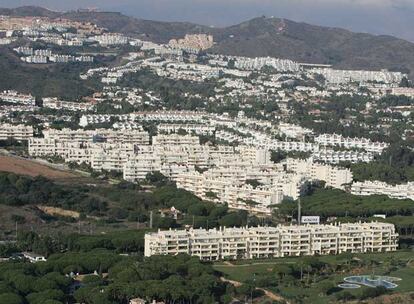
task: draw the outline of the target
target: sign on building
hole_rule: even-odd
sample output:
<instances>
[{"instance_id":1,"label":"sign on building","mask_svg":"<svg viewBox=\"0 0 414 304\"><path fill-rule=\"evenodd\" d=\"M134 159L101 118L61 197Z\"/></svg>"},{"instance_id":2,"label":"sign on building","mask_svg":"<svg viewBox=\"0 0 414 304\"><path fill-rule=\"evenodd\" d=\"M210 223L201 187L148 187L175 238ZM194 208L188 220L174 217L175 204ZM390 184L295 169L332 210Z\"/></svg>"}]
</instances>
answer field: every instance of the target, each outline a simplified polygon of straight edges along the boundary
<instances>
[{"instance_id":1,"label":"sign on building","mask_svg":"<svg viewBox=\"0 0 414 304\"><path fill-rule=\"evenodd\" d=\"M301 219L301 223L304 224L319 224L320 222L320 216L302 216Z\"/></svg>"}]
</instances>

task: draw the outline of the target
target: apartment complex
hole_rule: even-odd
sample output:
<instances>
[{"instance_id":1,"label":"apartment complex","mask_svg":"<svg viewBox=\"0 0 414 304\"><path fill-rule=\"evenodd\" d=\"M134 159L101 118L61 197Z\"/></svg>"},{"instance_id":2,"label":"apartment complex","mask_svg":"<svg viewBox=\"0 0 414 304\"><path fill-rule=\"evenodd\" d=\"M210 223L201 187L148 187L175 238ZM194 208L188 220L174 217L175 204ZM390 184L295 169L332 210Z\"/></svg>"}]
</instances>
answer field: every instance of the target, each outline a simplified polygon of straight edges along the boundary
<instances>
[{"instance_id":1,"label":"apartment complex","mask_svg":"<svg viewBox=\"0 0 414 304\"><path fill-rule=\"evenodd\" d=\"M346 252L359 253L396 251L397 247L398 235L393 224L372 222L370 223L350 223L330 225L308 225L300 226L296 225L271 227L247 227L235 228L175 230L161 231L145 234L145 256L187 254L198 257L202 260L211 261L226 259L250 259L295 256L340 254Z\"/></svg>"},{"instance_id":2,"label":"apartment complex","mask_svg":"<svg viewBox=\"0 0 414 304\"><path fill-rule=\"evenodd\" d=\"M0 140L6 140L10 138L12 138L16 140L29 140L34 137L33 136L33 127L31 126L21 125L23 124L15 125L9 124L5 123L7 124L0 124Z\"/></svg>"},{"instance_id":3,"label":"apartment complex","mask_svg":"<svg viewBox=\"0 0 414 304\"><path fill-rule=\"evenodd\" d=\"M325 181L327 186L342 189L353 180L350 170L316 163L312 159L306 160L287 159L284 164L275 164L270 161L271 152L267 149L251 146L202 145L198 136L171 134L162 134L152 137L152 145L146 131L138 126L134 129L118 130L102 129L90 130L50 129L44 131L44 138L31 138L29 142L29 155L36 157L60 156L67 162L90 165L92 169L122 172L125 180L133 182L145 179L148 173L159 172L176 182L177 186L193 193L202 199L220 203L227 203L231 208L259 213L271 214L276 205L281 203L283 199L296 200L307 191L309 183L315 180Z\"/></svg>"},{"instance_id":4,"label":"apartment complex","mask_svg":"<svg viewBox=\"0 0 414 304\"><path fill-rule=\"evenodd\" d=\"M285 168L288 172L293 172L307 177L312 180L324 181L326 185L334 188L344 190L346 185L351 183L353 181L353 177L352 173L349 169L337 167L316 163L310 159L306 160L294 159L289 158L284 162Z\"/></svg>"},{"instance_id":5,"label":"apartment complex","mask_svg":"<svg viewBox=\"0 0 414 304\"><path fill-rule=\"evenodd\" d=\"M329 83L340 84L352 82L382 82L386 84L400 83L404 76L401 72L391 72L386 70L376 71L354 70L338 70L330 68L314 68L309 70L309 73L314 73L322 75Z\"/></svg>"},{"instance_id":6,"label":"apartment complex","mask_svg":"<svg viewBox=\"0 0 414 304\"><path fill-rule=\"evenodd\" d=\"M160 124L156 127L159 132L163 132L168 134L172 133L176 133L181 130L185 131L185 132L190 134L194 133L200 135L212 135L216 129L214 126L210 126L203 124Z\"/></svg>"},{"instance_id":7,"label":"apartment complex","mask_svg":"<svg viewBox=\"0 0 414 304\"><path fill-rule=\"evenodd\" d=\"M11 103L14 103L28 105L34 106L35 104L35 97L29 94L30 95L21 94L15 91L11 90L7 90L0 93L0 100Z\"/></svg>"},{"instance_id":8,"label":"apartment complex","mask_svg":"<svg viewBox=\"0 0 414 304\"><path fill-rule=\"evenodd\" d=\"M159 171L171 179L175 179L180 173L194 171L196 167L207 169L214 165L218 160L226 155L234 155L234 148L222 146L214 147L203 145L190 143L194 137L189 136L183 137L180 141L180 137L174 136L170 139L163 135L159 136L153 137L153 142L152 146L139 146L136 151L135 155L128 160L124 168L124 180L134 181L145 178L146 174L150 172ZM178 143L182 140L182 144Z\"/></svg>"},{"instance_id":9,"label":"apartment complex","mask_svg":"<svg viewBox=\"0 0 414 304\"><path fill-rule=\"evenodd\" d=\"M60 130L50 129L44 131L44 138L30 138L28 151L31 156L40 157L57 156L61 157L67 162L74 162L80 164L84 163L89 165L95 170L122 171L127 160L135 155L139 145L149 145L149 134L141 129L121 131L107 129L85 130L74 130L66 129Z\"/></svg>"},{"instance_id":10,"label":"apartment complex","mask_svg":"<svg viewBox=\"0 0 414 304\"><path fill-rule=\"evenodd\" d=\"M176 179L177 187L185 189L192 192L200 198L220 203L227 203L230 208L239 209L262 213L270 214L276 205L281 203L283 199L287 198L292 199L298 199L300 195L305 193L308 181L305 177L294 174L287 174L275 165L262 165L252 162L244 165L235 163L220 166L201 173L195 171L182 173L178 175Z\"/></svg>"},{"instance_id":11,"label":"apartment complex","mask_svg":"<svg viewBox=\"0 0 414 304\"><path fill-rule=\"evenodd\" d=\"M348 151L321 150L323 151L316 152L312 154L312 159L326 163L333 164L338 164L342 162L346 162L357 163L363 162L368 163L374 160L374 154L371 152Z\"/></svg>"},{"instance_id":12,"label":"apartment complex","mask_svg":"<svg viewBox=\"0 0 414 304\"><path fill-rule=\"evenodd\" d=\"M103 35L95 36L91 38L92 40L97 41L100 45L104 46L123 45L127 44L128 42L128 38L120 34L105 34Z\"/></svg>"},{"instance_id":13,"label":"apartment complex","mask_svg":"<svg viewBox=\"0 0 414 304\"><path fill-rule=\"evenodd\" d=\"M68 129L66 128L61 130L53 129L48 129L43 132L45 139L51 139L63 142L96 142L119 143L128 143L140 145L149 145L149 136L148 132L144 131L142 127L137 129L131 130L116 130L106 129L84 130L83 129L75 130Z\"/></svg>"},{"instance_id":14,"label":"apartment complex","mask_svg":"<svg viewBox=\"0 0 414 304\"><path fill-rule=\"evenodd\" d=\"M353 183L351 189L351 193L355 195L367 196L372 195L385 195L391 198L402 199L410 199L414 201L414 182L408 182L407 184L393 185L388 184L384 182L376 181L366 181L362 182L357 182Z\"/></svg>"},{"instance_id":15,"label":"apartment complex","mask_svg":"<svg viewBox=\"0 0 414 304\"><path fill-rule=\"evenodd\" d=\"M43 107L47 108L56 109L64 109L72 111L87 111L92 110L94 109L94 105L90 103L82 102L75 102L63 101L56 98L43 98Z\"/></svg>"},{"instance_id":16,"label":"apartment complex","mask_svg":"<svg viewBox=\"0 0 414 304\"><path fill-rule=\"evenodd\" d=\"M315 142L316 142L323 146L337 146L342 147L348 149L356 148L365 150L369 152L377 153L381 154L383 150L387 148L389 144L382 142L374 142L368 139L364 138L353 138L343 137L342 135L334 134L321 134L315 138Z\"/></svg>"}]
</instances>

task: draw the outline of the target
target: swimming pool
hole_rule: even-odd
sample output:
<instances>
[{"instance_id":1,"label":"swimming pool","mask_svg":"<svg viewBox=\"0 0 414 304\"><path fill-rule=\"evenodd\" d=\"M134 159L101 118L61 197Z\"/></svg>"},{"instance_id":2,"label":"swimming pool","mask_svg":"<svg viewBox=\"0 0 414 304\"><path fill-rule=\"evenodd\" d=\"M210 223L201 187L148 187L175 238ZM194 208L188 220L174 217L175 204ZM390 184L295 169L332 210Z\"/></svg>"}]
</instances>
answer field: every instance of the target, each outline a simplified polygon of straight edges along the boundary
<instances>
[{"instance_id":1,"label":"swimming pool","mask_svg":"<svg viewBox=\"0 0 414 304\"><path fill-rule=\"evenodd\" d=\"M398 287L398 285L394 283L401 280L400 278L384 276L366 275L362 275L364 276L352 276L344 278L345 283L364 285L365 286L376 288L374 287L379 287L381 286L386 288L387 289L392 289Z\"/></svg>"}]
</instances>

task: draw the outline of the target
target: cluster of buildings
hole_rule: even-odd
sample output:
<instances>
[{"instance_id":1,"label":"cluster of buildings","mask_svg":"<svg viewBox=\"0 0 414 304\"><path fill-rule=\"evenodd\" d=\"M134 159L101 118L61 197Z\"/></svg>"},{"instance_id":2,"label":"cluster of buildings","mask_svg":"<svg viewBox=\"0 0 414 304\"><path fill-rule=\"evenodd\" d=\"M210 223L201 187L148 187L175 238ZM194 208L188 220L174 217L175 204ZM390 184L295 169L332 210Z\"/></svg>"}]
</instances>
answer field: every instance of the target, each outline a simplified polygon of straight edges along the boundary
<instances>
[{"instance_id":1,"label":"cluster of buildings","mask_svg":"<svg viewBox=\"0 0 414 304\"><path fill-rule=\"evenodd\" d=\"M237 56L239 57L230 57L229 62L234 61L234 67L241 70L260 70L266 67L274 68L276 71L285 72L297 72L301 70L300 64L291 60L280 59L276 58L268 57L259 57L253 58L243 57Z\"/></svg>"},{"instance_id":2,"label":"cluster of buildings","mask_svg":"<svg viewBox=\"0 0 414 304\"><path fill-rule=\"evenodd\" d=\"M51 129L44 131L44 138L33 138L33 128L22 125L3 125L0 138L6 139L12 137L18 140L29 140L29 155L36 157L60 156L67 162L84 163L90 165L95 170L122 171L124 179L130 181L145 179L148 173L158 171L176 182L178 187L188 190L203 199L219 203L226 203L233 208L268 214L284 199L296 200L307 191L309 183L322 180L328 187L345 190L351 186L351 193L357 195L383 194L393 198L413 199L413 184L393 186L377 182L353 183L353 173L348 169L317 162L321 158L297 159L289 158L277 164L270 161L270 150L246 145L233 146L201 144L198 136L176 134L181 129L190 134L212 134L214 128L206 128L199 124L160 124L159 135L153 137L151 144L149 134L138 125L134 128L113 130L109 129L83 130L57 130ZM140 118L150 120L163 114L155 114L151 115Z\"/></svg>"},{"instance_id":3,"label":"cluster of buildings","mask_svg":"<svg viewBox=\"0 0 414 304\"><path fill-rule=\"evenodd\" d=\"M87 130L51 129L44 131L44 138L29 138L29 155L36 157L59 156L67 162L84 163L90 165L92 169L122 172L124 179L132 182L146 178L147 174L153 172L160 172L177 183L177 186L192 192L201 198L219 203L227 203L231 208L248 210L254 212L270 214L276 205L287 199L296 200L307 191L308 184L317 180L324 181L327 186L342 189L353 180L350 170L314 162L310 159L306 160L289 159L278 165L270 161L270 150L243 145L235 147L222 145L214 146L207 144L200 144L199 136L171 134L162 134L152 137L152 144L147 132L140 128L114 130L106 129ZM194 133L208 134L213 130L192 124L181 124L182 128L178 128L178 124L161 124L160 133L177 132L182 129ZM155 118L150 115L140 118L150 120Z\"/></svg>"},{"instance_id":4,"label":"cluster of buildings","mask_svg":"<svg viewBox=\"0 0 414 304\"><path fill-rule=\"evenodd\" d=\"M268 156L268 151L241 147L237 152L231 155L223 157L217 161L215 166L204 172L192 171L181 173L176 178L177 187L185 189L192 192L199 197L205 200L220 203L227 203L230 208L246 210L259 213L270 214L277 204L281 203L283 199L296 199L306 192L309 181L307 178L301 175L286 172L282 166L271 163Z\"/></svg>"},{"instance_id":5,"label":"cluster of buildings","mask_svg":"<svg viewBox=\"0 0 414 304\"><path fill-rule=\"evenodd\" d=\"M134 154L136 145L149 145L149 139L148 133L142 130L131 130L127 133L122 130L99 129L97 130L72 130L66 129L60 130L50 129L43 132L44 138L31 138L29 141L29 155L36 157L46 157L57 156L63 158L67 163L72 162L80 164L84 163L90 165L94 170L122 171L126 159Z\"/></svg>"},{"instance_id":6,"label":"cluster of buildings","mask_svg":"<svg viewBox=\"0 0 414 304\"><path fill-rule=\"evenodd\" d=\"M60 18L54 19L46 17L34 16L8 16L0 15L0 30L6 31L6 37L12 37L20 34L24 36L51 36L52 31L64 34L69 34L69 29L75 29L77 34L84 36L101 34L104 30L89 22L81 22Z\"/></svg>"},{"instance_id":7,"label":"cluster of buildings","mask_svg":"<svg viewBox=\"0 0 414 304\"><path fill-rule=\"evenodd\" d=\"M62 46L77 47L82 46L86 43L92 43L91 36L103 34L101 33L105 30L89 22L80 22L63 19L62 18L54 19L43 17L28 17L6 16L0 16L0 31L4 31L7 37L2 39L14 42L22 37L26 40L29 40L33 42L40 42ZM24 54L32 58L26 58L26 60L37 62L41 60L35 54ZM61 57L59 60L67 60ZM55 57L60 57L60 55L56 55Z\"/></svg>"},{"instance_id":8,"label":"cluster of buildings","mask_svg":"<svg viewBox=\"0 0 414 304\"><path fill-rule=\"evenodd\" d=\"M250 227L213 229L207 230L203 229L171 230L145 234L145 256L187 254L198 257L204 261L269 258L295 256L330 255L348 252L355 253L384 252L396 251L398 244L398 235L393 224L372 222L368 223L341 223L333 225L297 225L270 227Z\"/></svg>"},{"instance_id":9,"label":"cluster of buildings","mask_svg":"<svg viewBox=\"0 0 414 304\"><path fill-rule=\"evenodd\" d=\"M263 132L253 131L235 127L233 130L220 130L215 133L216 138L229 143L235 144L242 144L254 146L258 148L263 148L271 150L289 152L304 152L309 153L312 158L319 161L333 164L337 164L343 162L350 162L354 163L363 162L369 162L373 160L375 153L381 153L386 144L380 143L372 142L367 139L355 139L355 143L352 139L346 139L354 144L371 150L371 151L340 150L328 149L325 143L288 140L279 140L274 138L270 135ZM349 149L350 147L343 145L343 149ZM335 146L336 142L329 143L329 145ZM363 144L359 145L362 140Z\"/></svg>"},{"instance_id":10,"label":"cluster of buildings","mask_svg":"<svg viewBox=\"0 0 414 304\"><path fill-rule=\"evenodd\" d=\"M108 123L112 120L125 121L134 122L132 121L147 122L154 122L177 123L201 123L206 121L205 117L209 114L204 112L186 111L150 111L146 112L137 112L129 114L123 114L119 115L115 114L90 114L82 115L80 119L79 125L83 127L99 123Z\"/></svg>"},{"instance_id":11,"label":"cluster of buildings","mask_svg":"<svg viewBox=\"0 0 414 304\"><path fill-rule=\"evenodd\" d=\"M376 71L354 70L338 70L330 68L313 68L308 71L311 73L322 75L329 83L340 84L354 82L363 83L378 82L388 84L399 84L406 75L400 72L391 72L386 70Z\"/></svg>"},{"instance_id":12,"label":"cluster of buildings","mask_svg":"<svg viewBox=\"0 0 414 304\"><path fill-rule=\"evenodd\" d=\"M19 105L19 108L8 106L5 107L11 111L11 112L15 111L19 112L20 111L28 110L33 112L36 108L36 98L29 94L22 94L12 90L7 90L0 93L0 101L6 102L6 103ZM57 98L46 97L38 100L41 101L44 108L56 109L60 110L60 109L72 111L79 111L83 112L88 111L92 111L95 107L95 102L91 101L84 102L82 101L64 101Z\"/></svg>"},{"instance_id":13,"label":"cluster of buildings","mask_svg":"<svg viewBox=\"0 0 414 304\"><path fill-rule=\"evenodd\" d=\"M173 39L169 41L169 45L174 48L189 49L201 50L205 50L211 48L214 44L214 39L212 35L200 34L188 34L182 39Z\"/></svg>"},{"instance_id":14,"label":"cluster of buildings","mask_svg":"<svg viewBox=\"0 0 414 304\"><path fill-rule=\"evenodd\" d=\"M243 116L217 115L203 112L179 111L138 112L122 115L85 113L78 122L81 127L92 128L96 125L104 125L109 129L83 130L46 130L43 138L33 137L33 130L26 132L22 125L10 125L2 130L5 138L29 139L29 154L36 157L59 156L69 162L86 163L95 170L122 171L125 179L131 181L142 179L150 172L159 171L176 182L178 186L194 193L201 198L219 203L228 203L230 207L269 214L283 199L296 199L306 192L308 184L316 180L324 181L327 186L345 190L352 182L352 171L336 166L342 162L369 162L388 147L388 143L374 142L365 138L348 138L335 134L316 134L310 129L287 122L295 111L289 104L292 100L323 104L325 98L332 96L351 95L379 97L388 94L413 96L412 90L398 87L405 74L385 71L370 71L334 70L330 66L301 64L290 60L266 57L252 58L209 54L201 51L210 49L214 43L212 35L187 35L182 39L173 39L167 45L140 40L114 33L105 33L100 29L76 24L39 19L28 21L21 28L25 37L66 46L92 45L106 47L130 45L136 48L136 52L130 53L121 66L90 69L80 77L84 80L97 74L105 85L98 101L88 102L72 102L51 98L43 98L43 107L85 112L94 111L97 102L110 101L117 110L122 108L121 102L128 101L132 106L164 107L161 95L141 88L125 87L118 83L124 76L145 69L160 77L202 83L206 81L218 84L207 98L202 93L182 92L182 99L199 99L201 104L223 104L236 101L240 109L251 109L250 100L256 100L268 106L277 105L279 114L258 110L257 114L266 119L250 119ZM20 47L15 49L28 62L38 63L83 61L92 62L94 57L86 56L55 55L49 50L35 50L29 47ZM34 98L11 91L0 93L0 100L25 106L35 106ZM270 161L270 150L288 152L303 152L305 159L288 159L278 165ZM378 188L386 188L390 196L403 189L394 190L387 186L353 183L352 193L364 193L379 192ZM143 123L156 124L158 135L151 138L142 127ZM202 135L213 140L206 144L200 144L200 139L195 135ZM68 32L68 25L76 27L77 33ZM370 93L360 87L379 89ZM10 106L7 113L10 117L15 109ZM37 116L44 119L47 128L49 117ZM275 118L279 121L277 125L270 121ZM17 35L11 29L10 38Z\"/></svg>"}]
</instances>

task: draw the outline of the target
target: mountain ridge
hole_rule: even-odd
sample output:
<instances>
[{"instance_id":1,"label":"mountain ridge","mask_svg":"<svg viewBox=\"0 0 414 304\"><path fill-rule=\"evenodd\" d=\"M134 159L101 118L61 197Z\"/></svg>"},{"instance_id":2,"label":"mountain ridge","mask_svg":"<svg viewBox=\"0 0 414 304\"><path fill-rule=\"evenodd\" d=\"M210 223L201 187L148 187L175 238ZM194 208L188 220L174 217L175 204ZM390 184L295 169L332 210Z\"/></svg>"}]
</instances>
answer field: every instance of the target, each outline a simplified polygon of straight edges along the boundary
<instances>
[{"instance_id":1,"label":"mountain ridge","mask_svg":"<svg viewBox=\"0 0 414 304\"><path fill-rule=\"evenodd\" d=\"M54 12L43 8L27 6L13 9L0 9L0 14L22 16L37 15L55 18L66 18L71 20L83 22L87 21L92 22L113 32L118 32L164 44L173 38L179 38L190 33L201 33L212 34L216 43L209 51L214 53L252 57L270 56L284 58L306 63L332 64L334 67L348 69L380 69L384 68L394 71L399 71L410 74L410 78L414 79L414 43L393 36L358 33L335 27L325 27L279 18L258 17L232 26L215 28L186 22L170 22L146 20L127 16L117 12L74 11L64 12Z\"/></svg>"}]
</instances>

